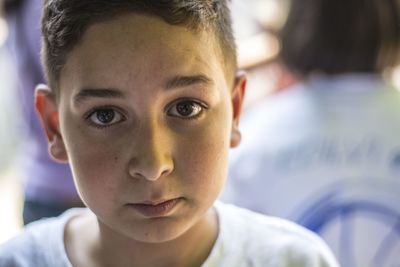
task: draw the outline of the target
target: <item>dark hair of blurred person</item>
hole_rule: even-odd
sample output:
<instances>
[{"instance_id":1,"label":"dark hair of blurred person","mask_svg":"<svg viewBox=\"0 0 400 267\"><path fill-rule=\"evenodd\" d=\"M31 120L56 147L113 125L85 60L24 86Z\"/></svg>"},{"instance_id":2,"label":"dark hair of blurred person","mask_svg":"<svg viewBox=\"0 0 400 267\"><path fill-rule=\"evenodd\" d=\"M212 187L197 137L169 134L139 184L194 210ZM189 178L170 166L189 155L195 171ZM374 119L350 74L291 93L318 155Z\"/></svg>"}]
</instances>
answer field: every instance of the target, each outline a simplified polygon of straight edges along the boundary
<instances>
[{"instance_id":1,"label":"dark hair of blurred person","mask_svg":"<svg viewBox=\"0 0 400 267\"><path fill-rule=\"evenodd\" d=\"M4 11L6 14L10 12L14 9L18 7L23 1L24 0L1 0L0 3L0 10Z\"/></svg>"},{"instance_id":2,"label":"dark hair of blurred person","mask_svg":"<svg viewBox=\"0 0 400 267\"><path fill-rule=\"evenodd\" d=\"M381 72L385 67L395 65L398 60L398 51L400 44L400 20L398 12L398 0L360 0L338 1L314 0L294 0L290 9L287 21L281 32L282 47L281 56L284 64L292 71L301 76L307 76L313 72L318 71L328 74L338 74L352 72ZM333 19L331 14L337 14L337 19Z\"/></svg>"}]
</instances>

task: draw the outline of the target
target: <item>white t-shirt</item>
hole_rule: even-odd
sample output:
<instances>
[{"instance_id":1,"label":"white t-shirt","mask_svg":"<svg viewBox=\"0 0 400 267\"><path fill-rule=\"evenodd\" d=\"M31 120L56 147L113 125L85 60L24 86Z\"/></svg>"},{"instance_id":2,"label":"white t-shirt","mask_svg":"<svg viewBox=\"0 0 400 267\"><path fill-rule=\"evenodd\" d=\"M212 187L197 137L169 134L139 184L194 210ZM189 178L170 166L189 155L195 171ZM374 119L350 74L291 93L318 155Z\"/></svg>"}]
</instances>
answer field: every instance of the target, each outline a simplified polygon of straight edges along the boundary
<instances>
[{"instance_id":1,"label":"white t-shirt","mask_svg":"<svg viewBox=\"0 0 400 267\"><path fill-rule=\"evenodd\" d=\"M312 233L290 222L275 218L262 215L230 205L217 202L215 206L218 214L220 231L214 247L208 258L202 267L338 267L338 266L330 251L322 240ZM72 209L57 218L47 219L29 225L21 235L0 246L0 267L72 267L67 257L64 246L63 237L65 226L70 218L81 213L90 212L86 209Z\"/></svg>"},{"instance_id":2,"label":"white t-shirt","mask_svg":"<svg viewBox=\"0 0 400 267\"><path fill-rule=\"evenodd\" d=\"M227 184L221 198L225 202L233 203L255 211L292 220L320 234L338 257L340 264L346 267L365 266L381 267L386 266L399 266L400 244L400 236L395 234L400 211L400 92L388 86L376 75L342 75L327 77L320 76L276 94L246 113L241 119L242 142L238 148L232 150Z\"/></svg>"}]
</instances>

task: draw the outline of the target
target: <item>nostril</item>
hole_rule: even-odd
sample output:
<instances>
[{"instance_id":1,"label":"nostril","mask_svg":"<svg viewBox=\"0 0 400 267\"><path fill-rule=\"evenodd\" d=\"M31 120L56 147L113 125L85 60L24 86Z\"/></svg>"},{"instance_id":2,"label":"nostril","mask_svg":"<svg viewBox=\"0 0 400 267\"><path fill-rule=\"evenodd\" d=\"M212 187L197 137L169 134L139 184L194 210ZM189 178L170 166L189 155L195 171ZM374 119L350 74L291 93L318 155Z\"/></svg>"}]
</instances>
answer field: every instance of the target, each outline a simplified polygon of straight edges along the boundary
<instances>
[{"instance_id":1,"label":"nostril","mask_svg":"<svg viewBox=\"0 0 400 267\"><path fill-rule=\"evenodd\" d=\"M136 166L132 166L132 164L129 168L129 175L134 178L141 179L145 179L151 181L155 181L163 177L166 177L172 173L173 168L169 166L165 166L161 168L159 168L152 166L144 167Z\"/></svg>"},{"instance_id":2,"label":"nostril","mask_svg":"<svg viewBox=\"0 0 400 267\"><path fill-rule=\"evenodd\" d=\"M170 152L166 146L162 144L152 141L146 140L136 147L131 158L128 163L128 171L130 176L134 178L145 179L150 181L154 181L162 177L165 177L170 175L174 168L174 163L173 158Z\"/></svg>"},{"instance_id":3,"label":"nostril","mask_svg":"<svg viewBox=\"0 0 400 267\"><path fill-rule=\"evenodd\" d=\"M146 179L146 177L144 177L141 173L137 172L135 172L129 171L129 175L134 178L141 179Z\"/></svg>"},{"instance_id":4,"label":"nostril","mask_svg":"<svg viewBox=\"0 0 400 267\"><path fill-rule=\"evenodd\" d=\"M172 170L172 168L167 168L169 169L165 169L164 172L163 170L160 176L162 177L167 176L170 174L171 174Z\"/></svg>"}]
</instances>

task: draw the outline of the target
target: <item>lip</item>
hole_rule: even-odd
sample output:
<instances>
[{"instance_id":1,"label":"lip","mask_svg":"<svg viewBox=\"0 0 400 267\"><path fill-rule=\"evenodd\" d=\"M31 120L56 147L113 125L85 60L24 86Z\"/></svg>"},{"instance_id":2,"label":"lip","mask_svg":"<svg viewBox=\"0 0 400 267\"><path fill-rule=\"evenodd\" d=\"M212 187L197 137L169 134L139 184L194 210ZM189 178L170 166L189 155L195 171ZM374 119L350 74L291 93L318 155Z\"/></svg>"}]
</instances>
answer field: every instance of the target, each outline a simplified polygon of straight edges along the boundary
<instances>
[{"instance_id":1,"label":"lip","mask_svg":"<svg viewBox=\"0 0 400 267\"><path fill-rule=\"evenodd\" d=\"M138 203L131 203L127 204L128 206L132 208L138 213L147 218L156 218L163 217L167 216L171 214L175 208L182 200L181 198L176 198L167 200L151 201L146 201Z\"/></svg>"}]
</instances>

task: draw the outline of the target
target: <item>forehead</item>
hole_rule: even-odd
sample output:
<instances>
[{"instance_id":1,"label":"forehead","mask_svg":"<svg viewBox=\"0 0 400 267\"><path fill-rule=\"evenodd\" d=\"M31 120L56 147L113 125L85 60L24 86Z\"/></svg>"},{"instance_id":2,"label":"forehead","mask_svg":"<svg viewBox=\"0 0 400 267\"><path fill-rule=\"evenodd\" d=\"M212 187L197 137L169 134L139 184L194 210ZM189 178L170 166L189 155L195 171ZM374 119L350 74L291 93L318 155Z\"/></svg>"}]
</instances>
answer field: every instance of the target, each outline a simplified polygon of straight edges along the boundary
<instances>
[{"instance_id":1,"label":"forehead","mask_svg":"<svg viewBox=\"0 0 400 267\"><path fill-rule=\"evenodd\" d=\"M86 81L88 87L99 81L117 79L126 83L131 83L133 78L150 82L158 80L153 77L162 77L180 74L184 75L196 72L212 76L222 75L225 79L223 63L216 40L215 35L207 31L200 30L196 32L182 26L171 25L156 17L136 14L132 13L121 16L106 22L96 23L89 27L78 44L69 54L64 68L61 73L60 82L61 87L67 81Z\"/></svg>"}]
</instances>

